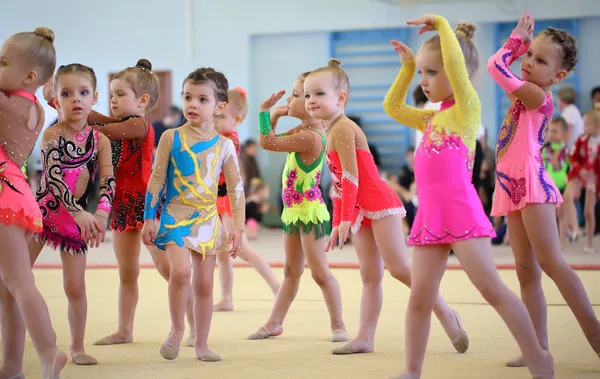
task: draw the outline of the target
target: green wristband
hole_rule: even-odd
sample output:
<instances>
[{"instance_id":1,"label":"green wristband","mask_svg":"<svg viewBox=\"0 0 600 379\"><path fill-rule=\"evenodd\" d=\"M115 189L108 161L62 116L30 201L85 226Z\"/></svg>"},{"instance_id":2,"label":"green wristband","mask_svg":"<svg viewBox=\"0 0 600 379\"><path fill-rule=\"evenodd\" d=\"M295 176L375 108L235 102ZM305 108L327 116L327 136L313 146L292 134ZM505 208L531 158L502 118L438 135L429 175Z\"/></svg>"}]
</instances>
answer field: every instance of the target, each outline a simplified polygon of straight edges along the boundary
<instances>
[{"instance_id":1,"label":"green wristband","mask_svg":"<svg viewBox=\"0 0 600 379\"><path fill-rule=\"evenodd\" d=\"M265 136L269 135L272 131L270 119L270 113L268 112L259 112L259 129L261 134Z\"/></svg>"}]
</instances>

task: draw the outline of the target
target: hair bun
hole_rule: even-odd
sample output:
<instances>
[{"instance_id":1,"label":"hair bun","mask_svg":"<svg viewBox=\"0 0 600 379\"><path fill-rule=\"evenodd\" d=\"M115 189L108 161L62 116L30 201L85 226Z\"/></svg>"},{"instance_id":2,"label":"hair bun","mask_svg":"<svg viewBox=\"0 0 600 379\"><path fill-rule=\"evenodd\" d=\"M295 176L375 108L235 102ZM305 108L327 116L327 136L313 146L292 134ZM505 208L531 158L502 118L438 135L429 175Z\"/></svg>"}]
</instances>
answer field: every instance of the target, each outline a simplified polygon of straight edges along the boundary
<instances>
[{"instance_id":1,"label":"hair bun","mask_svg":"<svg viewBox=\"0 0 600 379\"><path fill-rule=\"evenodd\" d=\"M34 30L34 34L41 37L46 39L47 40L51 43L53 43L55 38L54 33L51 29L44 27L39 27Z\"/></svg>"},{"instance_id":2,"label":"hair bun","mask_svg":"<svg viewBox=\"0 0 600 379\"><path fill-rule=\"evenodd\" d=\"M328 62L328 67L337 68L341 68L341 60L333 58L330 58Z\"/></svg>"},{"instance_id":3,"label":"hair bun","mask_svg":"<svg viewBox=\"0 0 600 379\"><path fill-rule=\"evenodd\" d=\"M146 59L140 59L135 66L144 70L152 71L152 65L150 61Z\"/></svg>"},{"instance_id":4,"label":"hair bun","mask_svg":"<svg viewBox=\"0 0 600 379\"><path fill-rule=\"evenodd\" d=\"M240 93L242 97L246 100L247 98L247 91L241 87L237 86L233 89L237 92Z\"/></svg>"},{"instance_id":5,"label":"hair bun","mask_svg":"<svg viewBox=\"0 0 600 379\"><path fill-rule=\"evenodd\" d=\"M470 23L459 23L456 28L456 33L460 33L464 35L466 39L472 39L476 30L477 29L475 25Z\"/></svg>"}]
</instances>

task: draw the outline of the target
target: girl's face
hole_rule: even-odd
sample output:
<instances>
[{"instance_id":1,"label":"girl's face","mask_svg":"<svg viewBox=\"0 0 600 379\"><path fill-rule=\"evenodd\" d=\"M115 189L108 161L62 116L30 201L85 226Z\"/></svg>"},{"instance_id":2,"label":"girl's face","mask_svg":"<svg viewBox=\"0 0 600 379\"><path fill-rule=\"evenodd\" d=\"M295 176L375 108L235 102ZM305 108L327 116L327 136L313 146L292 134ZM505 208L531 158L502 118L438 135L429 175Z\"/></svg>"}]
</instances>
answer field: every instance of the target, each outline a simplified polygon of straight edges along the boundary
<instances>
[{"instance_id":1,"label":"girl's face","mask_svg":"<svg viewBox=\"0 0 600 379\"><path fill-rule=\"evenodd\" d=\"M441 52L431 44L423 44L417 53L415 61L420 77L419 83L425 94L430 101L434 103L454 99L453 91L445 72Z\"/></svg>"},{"instance_id":2,"label":"girl's face","mask_svg":"<svg viewBox=\"0 0 600 379\"><path fill-rule=\"evenodd\" d=\"M236 113L235 107L228 105L220 114L215 116L214 121L214 126L218 133L222 134L236 131L237 127L238 127L242 120L242 116Z\"/></svg>"},{"instance_id":3,"label":"girl's face","mask_svg":"<svg viewBox=\"0 0 600 379\"><path fill-rule=\"evenodd\" d=\"M64 118L69 122L79 122L87 119L93 107L96 103L98 98L98 94L95 89L89 76L83 73L69 73L60 75L55 85L59 108L62 110Z\"/></svg>"},{"instance_id":4,"label":"girl's face","mask_svg":"<svg viewBox=\"0 0 600 379\"><path fill-rule=\"evenodd\" d=\"M584 132L589 135L592 136L597 136L599 133L599 128L600 122L598 122L598 119L593 115L587 114L583 116L584 126Z\"/></svg>"},{"instance_id":5,"label":"girl's face","mask_svg":"<svg viewBox=\"0 0 600 379\"><path fill-rule=\"evenodd\" d=\"M148 96L147 94L137 97L130 83L126 80L119 78L111 81L110 86L110 104L113 115L120 118L123 118L134 115L139 115L144 112L148 102Z\"/></svg>"},{"instance_id":6,"label":"girl's face","mask_svg":"<svg viewBox=\"0 0 600 379\"><path fill-rule=\"evenodd\" d=\"M567 71L562 68L562 56L560 46L552 41L548 36L540 35L535 38L526 54L525 54L521 63L521 71L522 79L537 85L543 89L549 88L553 84L561 82L567 75Z\"/></svg>"},{"instance_id":7,"label":"girl's face","mask_svg":"<svg viewBox=\"0 0 600 379\"><path fill-rule=\"evenodd\" d=\"M343 112L347 96L346 92L339 89L336 84L332 72L324 71L309 75L306 79L304 84L305 106L307 113L316 119L327 120Z\"/></svg>"},{"instance_id":8,"label":"girl's face","mask_svg":"<svg viewBox=\"0 0 600 379\"><path fill-rule=\"evenodd\" d=\"M304 119L309 117L305 106L304 87L304 81L300 79L295 81L291 94L286 98L288 108L288 112L289 116L294 117L300 119Z\"/></svg>"},{"instance_id":9,"label":"girl's face","mask_svg":"<svg viewBox=\"0 0 600 379\"><path fill-rule=\"evenodd\" d=\"M0 90L7 92L21 90L27 85L32 83L32 81L37 78L30 76L34 73L26 68L30 66L20 50L11 41L6 41L0 50Z\"/></svg>"},{"instance_id":10,"label":"girl's face","mask_svg":"<svg viewBox=\"0 0 600 379\"><path fill-rule=\"evenodd\" d=\"M184 116L192 126L199 126L208 122L212 123L216 114L220 114L225 108L227 103L217 101L216 96L216 89L214 83L210 82L200 83L195 83L188 80L184 83L183 90L183 108Z\"/></svg>"},{"instance_id":11,"label":"girl's face","mask_svg":"<svg viewBox=\"0 0 600 379\"><path fill-rule=\"evenodd\" d=\"M556 143L560 143L564 142L564 135L565 135L562 124L559 122L554 122L550 124L549 129L549 133L548 137L551 142Z\"/></svg>"}]
</instances>

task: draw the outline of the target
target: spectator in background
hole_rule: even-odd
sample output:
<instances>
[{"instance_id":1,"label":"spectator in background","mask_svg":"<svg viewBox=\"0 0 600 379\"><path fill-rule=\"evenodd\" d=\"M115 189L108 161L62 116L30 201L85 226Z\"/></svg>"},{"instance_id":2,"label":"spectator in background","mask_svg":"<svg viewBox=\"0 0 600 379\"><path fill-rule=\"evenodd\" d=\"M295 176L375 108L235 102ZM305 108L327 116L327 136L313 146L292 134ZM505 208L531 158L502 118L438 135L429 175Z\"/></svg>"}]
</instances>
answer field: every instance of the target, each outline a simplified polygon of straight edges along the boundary
<instances>
[{"instance_id":1,"label":"spectator in background","mask_svg":"<svg viewBox=\"0 0 600 379\"><path fill-rule=\"evenodd\" d=\"M375 145L368 143L368 146L375 163L375 164L379 170L380 172L381 170L381 166L380 157L377 149ZM358 116L353 115L349 115L348 118L354 122L362 129L363 129L363 124L362 126L361 118Z\"/></svg>"},{"instance_id":2,"label":"spectator in background","mask_svg":"<svg viewBox=\"0 0 600 379\"><path fill-rule=\"evenodd\" d=\"M596 108L600 108L600 86L596 86L598 87L593 88L590 94L591 97L592 107Z\"/></svg>"},{"instance_id":3,"label":"spectator in background","mask_svg":"<svg viewBox=\"0 0 600 379\"><path fill-rule=\"evenodd\" d=\"M582 135L584 131L583 118L581 112L575 104L576 100L576 95L575 90L571 87L563 87L557 91L558 103L558 108L561 112L561 117L568 123L568 130L566 142L567 148L570 149L574 146L576 140Z\"/></svg>"},{"instance_id":4,"label":"spectator in background","mask_svg":"<svg viewBox=\"0 0 600 379\"><path fill-rule=\"evenodd\" d=\"M157 148L160 138L165 130L169 129L176 128L184 124L183 112L175 105L171 105L166 115L162 120L153 122L152 125L154 129L155 133L155 146Z\"/></svg>"},{"instance_id":5,"label":"spectator in background","mask_svg":"<svg viewBox=\"0 0 600 379\"><path fill-rule=\"evenodd\" d=\"M242 177L244 185L244 190L246 194L250 194L250 186L254 178L262 179L259 167L256 159L257 149L257 145L256 141L252 139L248 139L244 144L242 151L241 157L242 165Z\"/></svg>"},{"instance_id":6,"label":"spectator in background","mask_svg":"<svg viewBox=\"0 0 600 379\"><path fill-rule=\"evenodd\" d=\"M270 187L260 179L254 178L252 181L249 195L246 198L246 232L249 239L254 240L258 239L260 228L263 221L263 215L269 211L269 206L268 201L270 194Z\"/></svg>"}]
</instances>

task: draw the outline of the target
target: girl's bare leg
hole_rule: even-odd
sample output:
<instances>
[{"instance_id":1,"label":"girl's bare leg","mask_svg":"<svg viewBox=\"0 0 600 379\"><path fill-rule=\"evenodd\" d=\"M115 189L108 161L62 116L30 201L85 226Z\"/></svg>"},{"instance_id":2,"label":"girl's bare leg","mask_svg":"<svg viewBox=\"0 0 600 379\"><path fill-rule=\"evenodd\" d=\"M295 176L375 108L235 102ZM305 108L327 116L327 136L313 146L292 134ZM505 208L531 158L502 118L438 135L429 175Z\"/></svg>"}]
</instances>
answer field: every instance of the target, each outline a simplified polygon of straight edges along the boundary
<instances>
[{"instance_id":1,"label":"girl's bare leg","mask_svg":"<svg viewBox=\"0 0 600 379\"><path fill-rule=\"evenodd\" d=\"M280 289L277 294L272 310L267 323L256 332L248 336L248 339L254 340L263 339L281 334L283 330L282 328L283 322L291 305L297 294L299 288L300 280L304 270L305 258L300 235L283 233L285 255L284 274L284 279Z\"/></svg>"},{"instance_id":2,"label":"girl's bare leg","mask_svg":"<svg viewBox=\"0 0 600 379\"><path fill-rule=\"evenodd\" d=\"M146 247L150 253L155 266L160 275L168 282L170 277L170 266L167 252L160 250L154 245L146 245ZM187 317L190 335L185 345L189 347L193 347L194 326L193 311L193 291L190 283L188 290L188 297L186 305L186 315Z\"/></svg>"},{"instance_id":3,"label":"girl's bare leg","mask_svg":"<svg viewBox=\"0 0 600 379\"><path fill-rule=\"evenodd\" d=\"M325 237L316 240L314 230L308 235L303 232L300 234L302 246L302 250L305 252L308 264L311 270L312 276L315 282L320 288L323 294L326 305L330 315L330 323L332 334L331 342L343 342L348 340L348 335L343 321L341 292L339 284L330 269L327 260L327 255L324 250L328 239Z\"/></svg>"},{"instance_id":4,"label":"girl's bare leg","mask_svg":"<svg viewBox=\"0 0 600 379\"><path fill-rule=\"evenodd\" d=\"M20 378L16 375L23 372L22 366L24 354L26 328L16 301L4 284L0 280L0 297L1 317L0 322L2 342L2 366L0 369L0 378L11 378L13 377ZM27 242L32 266L42 250L43 246L31 238L31 232L26 232L25 235L29 242Z\"/></svg>"},{"instance_id":5,"label":"girl's bare leg","mask_svg":"<svg viewBox=\"0 0 600 379\"><path fill-rule=\"evenodd\" d=\"M396 215L386 217L376 220L372 220L372 228L376 243L383 259L385 265L392 276L410 288L411 288L411 273L405 251L404 235L401 228L401 216ZM468 349L469 340L466 333L461 327L457 313L450 308L440 294L435 300L433 311L453 344L456 350L461 353L465 353Z\"/></svg>"},{"instance_id":6,"label":"girl's bare leg","mask_svg":"<svg viewBox=\"0 0 600 379\"><path fill-rule=\"evenodd\" d=\"M141 230L131 230L124 232L113 231L113 245L118 264L120 283L119 292L118 329L115 333L100 340L95 342L95 345L107 345L129 343L133 342L133 328L135 312L139 297L138 280L140 271L139 260L141 245Z\"/></svg>"},{"instance_id":7,"label":"girl's bare leg","mask_svg":"<svg viewBox=\"0 0 600 379\"><path fill-rule=\"evenodd\" d=\"M547 315L547 306L544 293L542 286L542 271L538 263L525 229L520 212L511 212L507 217L512 239L511 248L515 257L516 271L520 286L521 298L526 307L534 325L539 343L543 349L548 350ZM522 356L508 362L506 366L513 367L524 367L526 364Z\"/></svg>"},{"instance_id":8,"label":"girl's bare leg","mask_svg":"<svg viewBox=\"0 0 600 379\"><path fill-rule=\"evenodd\" d=\"M194 302L195 338L195 343L194 345L196 353L198 359L208 362L220 361L221 357L208 349L208 339L212 318L214 270L216 259L216 255L207 255L202 261L202 256L194 252L192 255L193 268L194 272L193 277Z\"/></svg>"},{"instance_id":9,"label":"girl's bare leg","mask_svg":"<svg viewBox=\"0 0 600 379\"><path fill-rule=\"evenodd\" d=\"M550 216L555 210L555 204L531 204L521 211L524 226L540 266L545 273L553 280L575 316L594 351L600 355L600 323L596 316L581 280L565 261L559 246L558 233L555 222L553 222Z\"/></svg>"},{"instance_id":10,"label":"girl's bare leg","mask_svg":"<svg viewBox=\"0 0 600 379\"><path fill-rule=\"evenodd\" d=\"M185 312L190 285L191 273L190 250L186 247L180 247L174 244L166 245L167 254L170 266L170 272L168 288L169 302L169 308L171 316L172 327L169 335L161 347L160 353L163 358L171 360L177 358L181 342L183 338L185 330Z\"/></svg>"},{"instance_id":11,"label":"girl's bare leg","mask_svg":"<svg viewBox=\"0 0 600 379\"><path fill-rule=\"evenodd\" d=\"M449 245L434 245L430 246L416 246L414 250L411 273L412 279L412 284L409 301L406 313L405 340L405 350L406 366L404 373L409 374L411 379L416 379L420 378L430 331L432 311L435 303L439 297L439 289L441 280L446 269L446 264L449 252Z\"/></svg>"},{"instance_id":12,"label":"girl's bare leg","mask_svg":"<svg viewBox=\"0 0 600 379\"><path fill-rule=\"evenodd\" d=\"M469 278L484 298L498 313L503 319L516 340L531 373L535 375L546 374L550 376L553 372L553 366L550 355L540 346L533 324L525 306L519 299L502 281L497 270L491 251L491 242L489 238L479 238L453 243L452 248L455 252ZM550 218L548 220L556 226L556 222Z\"/></svg>"},{"instance_id":13,"label":"girl's bare leg","mask_svg":"<svg viewBox=\"0 0 600 379\"><path fill-rule=\"evenodd\" d=\"M353 241L359 261L360 271L363 286L361 298L359 330L355 338L343 346L333 349L333 354L339 355L343 354L370 353L374 351L374 338L377 325L382 307L382 282L384 271L383 262L371 228L367 226L363 225L356 234L353 235Z\"/></svg>"},{"instance_id":14,"label":"girl's bare leg","mask_svg":"<svg viewBox=\"0 0 600 379\"><path fill-rule=\"evenodd\" d=\"M31 267L31 261L26 252L28 248L27 242L31 235L22 228L12 225L0 224L0 238L3 248L3 254L0 254L0 277L4 285L15 299L27 329L40 359L44 379L50 379L58 376L66 364L67 356L57 348L55 334L51 324L50 317L46 303L34 284L34 279Z\"/></svg>"},{"instance_id":15,"label":"girl's bare leg","mask_svg":"<svg viewBox=\"0 0 600 379\"><path fill-rule=\"evenodd\" d=\"M564 202L560 207L557 208L557 216L559 228L560 244L562 250L566 245L566 238L567 232L569 225L567 214L567 210L566 209L567 207Z\"/></svg>"},{"instance_id":16,"label":"girl's bare leg","mask_svg":"<svg viewBox=\"0 0 600 379\"><path fill-rule=\"evenodd\" d=\"M595 210L596 203L597 199L597 195L595 190L587 190L586 193L584 212L586 224L586 252L593 253L593 239L595 232L596 227Z\"/></svg>"},{"instance_id":17,"label":"girl's bare leg","mask_svg":"<svg viewBox=\"0 0 600 379\"><path fill-rule=\"evenodd\" d=\"M251 248L248 242L247 236L244 234L242 237L242 245L239 253L239 257L253 266L255 270L259 273L268 284L275 296L279 289L280 285L279 281L266 261L255 251ZM219 262L219 271L221 279L221 299L214 307L215 311L233 311L233 306L232 297L233 271L232 260L229 254L219 254L218 258ZM229 233L233 227L233 221L230 215L225 214L221 216L226 233Z\"/></svg>"},{"instance_id":18,"label":"girl's bare leg","mask_svg":"<svg viewBox=\"0 0 600 379\"><path fill-rule=\"evenodd\" d=\"M566 217L568 221L570 227L572 231L573 236L577 236L580 232L575 201L579 199L579 195L581 191L581 182L577 179L568 182L567 187L564 194L564 201L563 206L565 206Z\"/></svg>"},{"instance_id":19,"label":"girl's bare leg","mask_svg":"<svg viewBox=\"0 0 600 379\"><path fill-rule=\"evenodd\" d=\"M224 250L217 252L218 267L220 280L220 284L221 300L214 305L214 311L225 312L233 311L234 307L233 306L232 294L233 288L233 260L227 252ZM224 230L224 233L229 234L233 226L233 221L231 215L224 214L220 215ZM240 250L244 249L242 246Z\"/></svg>"},{"instance_id":20,"label":"girl's bare leg","mask_svg":"<svg viewBox=\"0 0 600 379\"><path fill-rule=\"evenodd\" d=\"M63 267L63 285L68 301L68 317L71 336L71 342L70 351L73 362L79 365L93 365L97 364L96 359L85 353L84 341L87 316L87 301L85 279L86 260L87 256L83 254L70 255L61 251L61 256Z\"/></svg>"},{"instance_id":21,"label":"girl's bare leg","mask_svg":"<svg viewBox=\"0 0 600 379\"><path fill-rule=\"evenodd\" d=\"M0 304L1 316L0 323L2 343L2 365L0 368L0 378L22 378L18 375L23 373L23 362L25 342L25 325L22 319L16 300L8 290L4 284L0 280Z\"/></svg>"},{"instance_id":22,"label":"girl's bare leg","mask_svg":"<svg viewBox=\"0 0 600 379\"><path fill-rule=\"evenodd\" d=\"M266 281L275 297L281 285L270 266L262 257L262 256L251 247L248 241L246 234L242 234L242 245L239 253L239 257L252 265L262 278Z\"/></svg>"}]
</instances>

